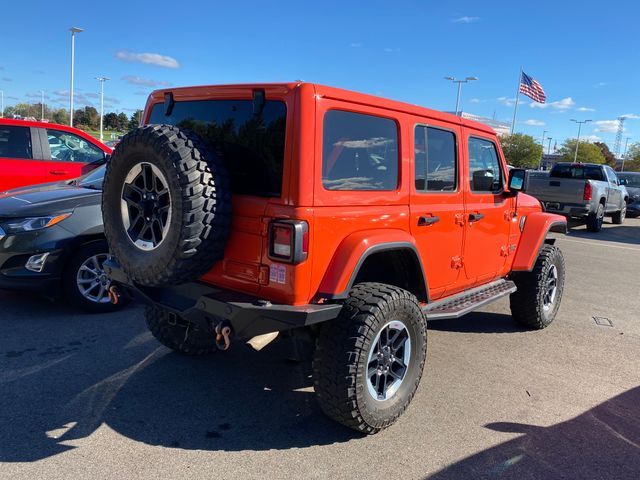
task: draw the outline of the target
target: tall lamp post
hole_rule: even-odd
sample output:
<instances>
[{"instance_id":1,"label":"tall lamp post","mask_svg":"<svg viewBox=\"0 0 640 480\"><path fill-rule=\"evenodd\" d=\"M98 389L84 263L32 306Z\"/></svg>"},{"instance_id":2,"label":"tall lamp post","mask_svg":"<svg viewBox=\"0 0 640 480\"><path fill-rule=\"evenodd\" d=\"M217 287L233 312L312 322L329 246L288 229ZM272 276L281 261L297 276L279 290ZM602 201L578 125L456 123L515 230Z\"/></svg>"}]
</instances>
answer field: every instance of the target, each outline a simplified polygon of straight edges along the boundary
<instances>
[{"instance_id":1,"label":"tall lamp post","mask_svg":"<svg viewBox=\"0 0 640 480\"><path fill-rule=\"evenodd\" d=\"M75 39L75 34L83 31L83 29L77 27L73 27L68 30L71 32L71 56L70 79L70 102L69 123L72 128L73 124L73 116L74 112L73 108L74 96L74 61Z\"/></svg>"},{"instance_id":2,"label":"tall lamp post","mask_svg":"<svg viewBox=\"0 0 640 480\"><path fill-rule=\"evenodd\" d=\"M96 77L100 84L100 100L101 98L100 107L100 141L103 142L103 130L104 108L104 83L111 79L107 77Z\"/></svg>"},{"instance_id":3,"label":"tall lamp post","mask_svg":"<svg viewBox=\"0 0 640 480\"><path fill-rule=\"evenodd\" d=\"M458 84L457 90L456 107L455 109L456 115L460 115L459 104L460 106L461 88L462 84L477 80L479 79L474 76L470 76L463 79L457 79L453 77L448 76L443 78Z\"/></svg>"},{"instance_id":4,"label":"tall lamp post","mask_svg":"<svg viewBox=\"0 0 640 480\"><path fill-rule=\"evenodd\" d=\"M547 154L550 154L551 144L551 142L552 138L550 137L547 138L548 142L548 147Z\"/></svg>"},{"instance_id":5,"label":"tall lamp post","mask_svg":"<svg viewBox=\"0 0 640 480\"><path fill-rule=\"evenodd\" d=\"M577 160L577 156L580 138L581 128L582 124L585 124L592 121L590 119L579 121L575 119L571 119L569 120L578 124L578 133L575 150L574 155L574 162L578 161Z\"/></svg>"}]
</instances>

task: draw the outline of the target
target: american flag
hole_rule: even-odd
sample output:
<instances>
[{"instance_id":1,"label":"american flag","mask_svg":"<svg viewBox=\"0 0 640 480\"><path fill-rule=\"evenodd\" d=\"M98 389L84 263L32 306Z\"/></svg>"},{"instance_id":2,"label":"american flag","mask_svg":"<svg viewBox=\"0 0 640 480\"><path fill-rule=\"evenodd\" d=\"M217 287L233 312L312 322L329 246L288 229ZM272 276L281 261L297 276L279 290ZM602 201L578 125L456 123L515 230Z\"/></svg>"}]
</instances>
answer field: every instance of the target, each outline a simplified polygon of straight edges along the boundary
<instances>
[{"instance_id":1,"label":"american flag","mask_svg":"<svg viewBox=\"0 0 640 480\"><path fill-rule=\"evenodd\" d=\"M546 95L541 85L533 78L522 72L521 80L520 82L519 91L530 98L539 103L545 103L546 99Z\"/></svg>"}]
</instances>

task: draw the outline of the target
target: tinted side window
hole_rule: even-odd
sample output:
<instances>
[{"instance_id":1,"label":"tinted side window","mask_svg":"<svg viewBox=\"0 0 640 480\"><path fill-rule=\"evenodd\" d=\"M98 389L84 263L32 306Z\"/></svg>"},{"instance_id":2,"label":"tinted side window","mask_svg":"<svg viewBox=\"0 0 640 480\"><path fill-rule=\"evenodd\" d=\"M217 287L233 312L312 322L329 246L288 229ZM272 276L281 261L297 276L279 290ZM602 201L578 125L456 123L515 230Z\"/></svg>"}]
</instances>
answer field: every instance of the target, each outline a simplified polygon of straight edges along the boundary
<instances>
[{"instance_id":1,"label":"tinted side window","mask_svg":"<svg viewBox=\"0 0 640 480\"><path fill-rule=\"evenodd\" d=\"M607 168L607 173L609 180L609 182L613 185L618 185L618 178L615 173L614 170L609 167L605 167Z\"/></svg>"},{"instance_id":2,"label":"tinted side window","mask_svg":"<svg viewBox=\"0 0 640 480\"><path fill-rule=\"evenodd\" d=\"M171 124L193 131L220 153L231 178L232 193L268 197L281 197L285 146L286 120L286 104L281 101L267 100L260 115L254 115L252 100L204 100L202 101L177 101L169 116L165 115L164 103L157 104L152 108L149 124Z\"/></svg>"},{"instance_id":3,"label":"tinted side window","mask_svg":"<svg viewBox=\"0 0 640 480\"><path fill-rule=\"evenodd\" d=\"M30 128L24 127L0 125L0 157L19 159L32 159L32 148Z\"/></svg>"},{"instance_id":4,"label":"tinted side window","mask_svg":"<svg viewBox=\"0 0 640 480\"><path fill-rule=\"evenodd\" d=\"M323 186L329 190L393 190L397 188L398 180L398 136L396 123L392 120L374 116L336 110L332 110L325 113L323 125L323 147L322 178Z\"/></svg>"},{"instance_id":5,"label":"tinted side window","mask_svg":"<svg viewBox=\"0 0 640 480\"><path fill-rule=\"evenodd\" d=\"M445 130L417 125L414 131L414 141L415 187L417 191L429 191L433 192L448 191L453 191L457 188L456 179L456 142L454 133Z\"/></svg>"},{"instance_id":6,"label":"tinted side window","mask_svg":"<svg viewBox=\"0 0 640 480\"><path fill-rule=\"evenodd\" d=\"M501 167L495 144L490 141L473 137L469 137L469 164L470 186L472 191L477 192L495 192L500 191L503 187L503 180Z\"/></svg>"},{"instance_id":7,"label":"tinted side window","mask_svg":"<svg viewBox=\"0 0 640 480\"><path fill-rule=\"evenodd\" d=\"M105 157L105 153L100 149L88 141L81 137L74 134L63 131L51 129L46 129L51 155L51 160L56 161L90 163L103 161Z\"/></svg>"}]
</instances>

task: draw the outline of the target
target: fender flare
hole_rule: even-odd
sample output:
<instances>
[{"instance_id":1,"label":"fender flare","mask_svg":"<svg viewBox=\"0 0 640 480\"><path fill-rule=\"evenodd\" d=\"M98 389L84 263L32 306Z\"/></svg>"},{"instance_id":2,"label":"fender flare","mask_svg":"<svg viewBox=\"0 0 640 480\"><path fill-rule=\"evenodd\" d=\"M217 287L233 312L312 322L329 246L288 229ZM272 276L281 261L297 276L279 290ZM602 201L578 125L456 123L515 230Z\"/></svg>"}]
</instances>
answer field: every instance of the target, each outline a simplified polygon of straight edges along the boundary
<instances>
[{"instance_id":1,"label":"fender flare","mask_svg":"<svg viewBox=\"0 0 640 480\"><path fill-rule=\"evenodd\" d=\"M535 212L527 215L512 266L511 271L532 271L539 254L545 243L549 232L567 233L567 219L563 216L542 212Z\"/></svg>"},{"instance_id":2,"label":"fender flare","mask_svg":"<svg viewBox=\"0 0 640 480\"><path fill-rule=\"evenodd\" d=\"M414 254L420 268L428 301L428 286L425 271L414 238L407 232L403 230L379 230L375 229L356 232L344 238L334 253L318 289L317 297L333 299L345 299L351 289L361 267L369 256L376 253L392 250L409 250Z\"/></svg>"}]
</instances>

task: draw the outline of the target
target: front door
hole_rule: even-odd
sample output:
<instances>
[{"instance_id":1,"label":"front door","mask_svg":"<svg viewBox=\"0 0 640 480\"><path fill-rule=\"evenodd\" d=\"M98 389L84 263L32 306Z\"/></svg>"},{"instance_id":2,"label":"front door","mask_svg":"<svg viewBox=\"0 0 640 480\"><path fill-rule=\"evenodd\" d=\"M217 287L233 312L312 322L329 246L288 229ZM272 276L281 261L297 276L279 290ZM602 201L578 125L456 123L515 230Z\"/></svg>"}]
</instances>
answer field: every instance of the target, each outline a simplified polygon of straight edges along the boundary
<instances>
[{"instance_id":1,"label":"front door","mask_svg":"<svg viewBox=\"0 0 640 480\"><path fill-rule=\"evenodd\" d=\"M431 298L436 299L452 289L459 277L462 266L461 258L464 229L464 195L461 187L458 148L459 131L436 126L417 124L413 130L414 180L412 188L410 212L411 231L417 243L424 267Z\"/></svg>"},{"instance_id":2,"label":"front door","mask_svg":"<svg viewBox=\"0 0 640 480\"><path fill-rule=\"evenodd\" d=\"M512 200L504 195L505 180L503 166L497 147L493 140L467 135L467 180L465 187L465 211L466 227L463 258L466 277L469 283L478 284L488 282L502 273L509 250L508 244L511 215Z\"/></svg>"}]
</instances>

